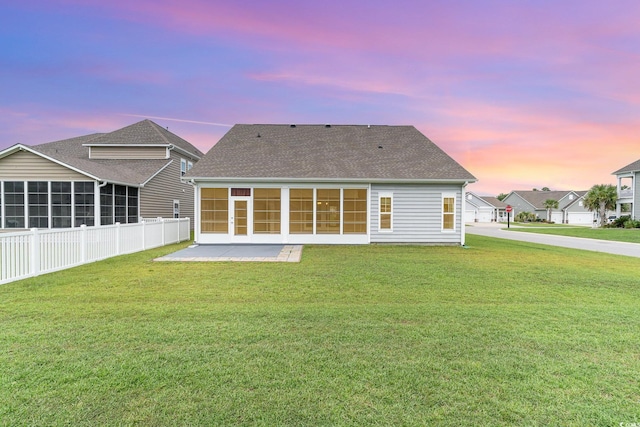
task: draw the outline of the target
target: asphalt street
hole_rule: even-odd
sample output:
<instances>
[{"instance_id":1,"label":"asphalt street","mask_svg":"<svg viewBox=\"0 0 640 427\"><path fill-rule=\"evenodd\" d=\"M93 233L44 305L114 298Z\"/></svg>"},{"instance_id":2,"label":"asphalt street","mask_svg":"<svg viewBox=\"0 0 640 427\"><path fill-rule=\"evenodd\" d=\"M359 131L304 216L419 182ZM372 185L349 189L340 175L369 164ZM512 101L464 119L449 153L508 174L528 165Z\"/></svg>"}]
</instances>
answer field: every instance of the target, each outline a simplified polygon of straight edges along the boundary
<instances>
[{"instance_id":1,"label":"asphalt street","mask_svg":"<svg viewBox=\"0 0 640 427\"><path fill-rule=\"evenodd\" d=\"M533 233L514 231L518 228L512 226L512 230L506 230L506 223L474 223L466 225L465 230L467 234L472 234L503 239L521 241L569 248L621 255L640 258L640 244L600 240Z\"/></svg>"}]
</instances>

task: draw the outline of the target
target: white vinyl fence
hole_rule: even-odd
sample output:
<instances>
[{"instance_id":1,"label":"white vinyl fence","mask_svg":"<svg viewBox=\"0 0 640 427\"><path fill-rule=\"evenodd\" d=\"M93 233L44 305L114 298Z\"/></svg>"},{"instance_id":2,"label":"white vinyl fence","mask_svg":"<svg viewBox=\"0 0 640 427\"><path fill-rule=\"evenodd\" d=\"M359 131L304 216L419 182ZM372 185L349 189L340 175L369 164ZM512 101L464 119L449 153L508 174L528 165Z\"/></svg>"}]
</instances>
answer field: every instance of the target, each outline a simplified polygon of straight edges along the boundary
<instances>
[{"instance_id":1,"label":"white vinyl fence","mask_svg":"<svg viewBox=\"0 0 640 427\"><path fill-rule=\"evenodd\" d=\"M143 222L132 224L118 224L106 226L57 229L32 229L28 231L0 234L0 284L81 265L115 256L141 251L187 240L190 238L190 218L180 219L156 219L152 222Z\"/></svg>"}]
</instances>

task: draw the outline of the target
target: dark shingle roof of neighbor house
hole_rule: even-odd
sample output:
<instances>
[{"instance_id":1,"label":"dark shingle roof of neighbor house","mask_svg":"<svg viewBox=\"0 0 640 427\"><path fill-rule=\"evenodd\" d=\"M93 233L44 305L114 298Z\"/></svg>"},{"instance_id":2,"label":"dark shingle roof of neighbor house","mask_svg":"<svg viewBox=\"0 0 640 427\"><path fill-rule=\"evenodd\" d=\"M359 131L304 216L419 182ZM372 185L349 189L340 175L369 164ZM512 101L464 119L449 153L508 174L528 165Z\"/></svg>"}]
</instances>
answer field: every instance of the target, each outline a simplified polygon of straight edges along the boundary
<instances>
[{"instance_id":1,"label":"dark shingle roof of neighbor house","mask_svg":"<svg viewBox=\"0 0 640 427\"><path fill-rule=\"evenodd\" d=\"M89 159L89 146L97 144L162 144L158 141L166 141L161 145L168 145L180 140L185 142L180 144L198 157L203 154L189 143L174 135L149 120L145 120L107 134L98 133L28 147L37 152L78 170L102 180L133 185L142 185L170 163L172 159ZM124 137L129 135L131 139Z\"/></svg>"},{"instance_id":2,"label":"dark shingle roof of neighbor house","mask_svg":"<svg viewBox=\"0 0 640 427\"><path fill-rule=\"evenodd\" d=\"M141 121L109 133L104 134L100 134L86 143L87 146L94 145L173 145L200 158L205 154L185 140L150 120L146 119Z\"/></svg>"},{"instance_id":3,"label":"dark shingle roof of neighbor house","mask_svg":"<svg viewBox=\"0 0 640 427\"><path fill-rule=\"evenodd\" d=\"M535 191L529 190L527 191L513 191L513 193L518 194L523 199L530 203L537 209L544 209L544 202L550 198L559 202L565 197L571 193L575 193L580 197L586 193L586 191ZM574 201L572 200L566 199L559 207L561 208L570 203Z\"/></svg>"},{"instance_id":4,"label":"dark shingle roof of neighbor house","mask_svg":"<svg viewBox=\"0 0 640 427\"><path fill-rule=\"evenodd\" d=\"M187 177L204 178L347 179L380 180L447 180L473 182L477 179L413 126L345 125L305 125L237 124L187 173Z\"/></svg>"},{"instance_id":5,"label":"dark shingle roof of neighbor house","mask_svg":"<svg viewBox=\"0 0 640 427\"><path fill-rule=\"evenodd\" d=\"M638 160L634 162L612 173L614 175L627 172L633 172L640 171L640 160Z\"/></svg>"}]
</instances>

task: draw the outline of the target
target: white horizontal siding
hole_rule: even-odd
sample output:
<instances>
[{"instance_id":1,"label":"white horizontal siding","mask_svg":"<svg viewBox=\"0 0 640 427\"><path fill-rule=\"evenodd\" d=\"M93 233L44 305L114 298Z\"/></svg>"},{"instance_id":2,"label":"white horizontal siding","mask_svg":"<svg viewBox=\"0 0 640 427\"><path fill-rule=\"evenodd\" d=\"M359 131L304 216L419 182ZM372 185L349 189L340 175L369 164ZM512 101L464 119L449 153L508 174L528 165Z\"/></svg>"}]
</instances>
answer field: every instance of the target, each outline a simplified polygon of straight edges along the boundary
<instances>
[{"instance_id":1,"label":"white horizontal siding","mask_svg":"<svg viewBox=\"0 0 640 427\"><path fill-rule=\"evenodd\" d=\"M371 190L371 203L370 207L371 217L371 230L370 239L372 243L422 243L445 244L460 244L462 239L462 219L464 215L461 207L462 187L458 185L385 185L373 184ZM391 232L378 231L379 217L378 194L381 192L389 192L393 193L392 212L393 223ZM455 194L456 200L455 231L442 231L442 194L451 194Z\"/></svg>"}]
</instances>

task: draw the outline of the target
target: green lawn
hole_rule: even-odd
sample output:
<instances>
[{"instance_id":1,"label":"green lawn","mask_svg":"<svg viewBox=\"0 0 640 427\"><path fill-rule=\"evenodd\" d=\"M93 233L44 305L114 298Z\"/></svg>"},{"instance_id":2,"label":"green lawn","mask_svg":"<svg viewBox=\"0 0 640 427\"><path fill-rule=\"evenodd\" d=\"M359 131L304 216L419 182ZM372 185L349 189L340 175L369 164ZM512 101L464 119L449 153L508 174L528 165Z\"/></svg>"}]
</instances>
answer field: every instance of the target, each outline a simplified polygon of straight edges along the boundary
<instances>
[{"instance_id":1,"label":"green lawn","mask_svg":"<svg viewBox=\"0 0 640 427\"><path fill-rule=\"evenodd\" d=\"M512 425L612 426L640 421L640 260L468 235L468 248L403 246L305 246L302 263L155 263L150 260L186 245L178 245L117 258L61 272L0 286L0 425L367 425L468 425L489 426Z\"/></svg>"},{"instance_id":2,"label":"green lawn","mask_svg":"<svg viewBox=\"0 0 640 427\"><path fill-rule=\"evenodd\" d=\"M566 236L588 238L604 240L627 242L634 243L640 243L640 229L608 228L597 228L574 226L561 226L548 225L544 226L513 227L508 230L513 231L521 231L534 233L560 235Z\"/></svg>"}]
</instances>

